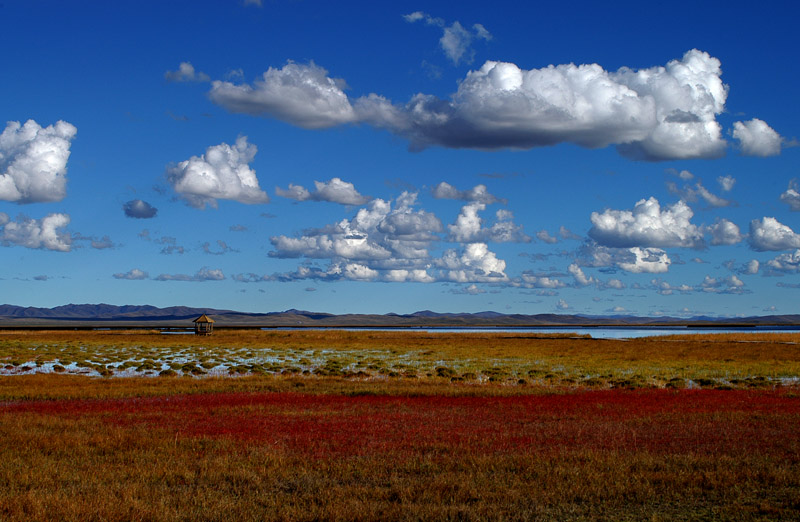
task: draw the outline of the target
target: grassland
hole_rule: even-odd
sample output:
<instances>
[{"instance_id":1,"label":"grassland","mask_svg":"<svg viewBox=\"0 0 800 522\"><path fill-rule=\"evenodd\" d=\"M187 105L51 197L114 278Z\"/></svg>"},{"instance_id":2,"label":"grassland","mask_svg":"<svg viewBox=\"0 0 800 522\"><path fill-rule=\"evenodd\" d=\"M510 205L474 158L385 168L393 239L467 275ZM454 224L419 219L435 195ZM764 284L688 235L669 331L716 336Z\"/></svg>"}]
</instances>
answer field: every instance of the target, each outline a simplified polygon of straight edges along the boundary
<instances>
[{"instance_id":1,"label":"grassland","mask_svg":"<svg viewBox=\"0 0 800 522\"><path fill-rule=\"evenodd\" d=\"M611 342L583 337L498 334L430 334L418 332L244 331L202 338L137 332L0 332L0 360L6 376L0 378L0 520L797 520L800 509L800 336L794 334L673 337Z\"/></svg>"},{"instance_id":2,"label":"grassland","mask_svg":"<svg viewBox=\"0 0 800 522\"><path fill-rule=\"evenodd\" d=\"M280 375L333 376L357 379L445 379L456 382L609 387L757 387L796 382L800 373L800 334L753 334L673 336L626 340L593 339L588 336L561 335L429 333L396 331L384 332L310 330L306 331L225 331L210 337L163 335L158 332L0 332L0 376L50 372L99 376L165 376Z\"/></svg>"}]
</instances>

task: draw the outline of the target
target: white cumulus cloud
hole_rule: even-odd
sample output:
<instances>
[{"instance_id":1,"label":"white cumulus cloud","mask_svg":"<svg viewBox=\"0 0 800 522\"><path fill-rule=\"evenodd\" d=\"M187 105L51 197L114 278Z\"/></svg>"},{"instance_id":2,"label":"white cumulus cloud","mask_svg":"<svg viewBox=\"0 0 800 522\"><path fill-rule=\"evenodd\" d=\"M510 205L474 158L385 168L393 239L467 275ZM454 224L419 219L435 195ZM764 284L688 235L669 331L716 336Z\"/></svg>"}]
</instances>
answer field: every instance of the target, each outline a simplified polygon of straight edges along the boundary
<instances>
[{"instance_id":1,"label":"white cumulus cloud","mask_svg":"<svg viewBox=\"0 0 800 522\"><path fill-rule=\"evenodd\" d=\"M62 213L52 213L39 220L21 216L15 221L10 221L5 214L0 214L0 225L5 220L0 236L0 242L5 246L15 245L33 249L40 249L65 252L71 251L72 237L63 230L70 222L70 216Z\"/></svg>"},{"instance_id":2,"label":"white cumulus cloud","mask_svg":"<svg viewBox=\"0 0 800 522\"><path fill-rule=\"evenodd\" d=\"M798 184L797 180L792 180L789 185L786 191L781 194L780 200L788 205L791 211L800 211L800 187Z\"/></svg>"},{"instance_id":3,"label":"white cumulus cloud","mask_svg":"<svg viewBox=\"0 0 800 522\"><path fill-rule=\"evenodd\" d=\"M458 189L446 182L440 182L437 186L433 188L432 193L433 197L437 199L448 199L482 203L487 205L495 203L501 203L506 204L507 200L498 198L490 193L485 185L481 184L477 185L471 189L462 191Z\"/></svg>"},{"instance_id":4,"label":"white cumulus cloud","mask_svg":"<svg viewBox=\"0 0 800 522\"><path fill-rule=\"evenodd\" d=\"M66 196L66 184L67 162L70 155L70 145L77 132L76 127L64 121L59 121L54 125L43 127L33 120L29 120L23 125L15 121L8 122L5 129L0 136L0 199L20 203L30 203L60 201Z\"/></svg>"},{"instance_id":5,"label":"white cumulus cloud","mask_svg":"<svg viewBox=\"0 0 800 522\"><path fill-rule=\"evenodd\" d=\"M448 225L451 240L457 242L479 242L483 241L500 242L528 242L532 239L523 232L522 226L514 225L512 212L505 210L500 210L496 212L497 221L490 227L486 228L482 227L483 219L477 214L487 208L484 203L474 202L463 206L454 224Z\"/></svg>"},{"instance_id":6,"label":"white cumulus cloud","mask_svg":"<svg viewBox=\"0 0 800 522\"><path fill-rule=\"evenodd\" d=\"M287 190L276 187L276 192L279 196L300 201L324 201L337 203L345 205L362 205L368 202L370 198L362 195L357 191L352 183L346 182L336 177L327 182L314 181L316 190L312 192L301 186L290 184Z\"/></svg>"},{"instance_id":7,"label":"white cumulus cloud","mask_svg":"<svg viewBox=\"0 0 800 522\"><path fill-rule=\"evenodd\" d=\"M213 81L209 96L212 101L231 112L273 117L306 129L320 129L357 121L353 107L344 91L346 85L344 80L329 78L327 70L312 63L306 65L289 62L282 69L270 68L263 74L262 79L255 81L252 86L248 84L236 84L226 81Z\"/></svg>"},{"instance_id":8,"label":"white cumulus cloud","mask_svg":"<svg viewBox=\"0 0 800 522\"><path fill-rule=\"evenodd\" d=\"M571 263L568 268L568 272L574 277L576 285L581 286L586 286L597 283L596 279L592 277L587 277L581 268L575 263Z\"/></svg>"},{"instance_id":9,"label":"white cumulus cloud","mask_svg":"<svg viewBox=\"0 0 800 522\"><path fill-rule=\"evenodd\" d=\"M174 82L208 82L210 79L208 75L202 72L196 71L193 65L189 62L181 62L177 70L173 71L168 71L163 75L167 81Z\"/></svg>"},{"instance_id":10,"label":"white cumulus cloud","mask_svg":"<svg viewBox=\"0 0 800 522\"><path fill-rule=\"evenodd\" d=\"M445 279L460 283L477 282L502 282L509 278L505 273L506 265L504 260L497 258L496 254L488 249L488 245L484 243L471 243L466 245L460 254L455 250L447 250L440 260L436 260L436 264L443 269Z\"/></svg>"},{"instance_id":11,"label":"white cumulus cloud","mask_svg":"<svg viewBox=\"0 0 800 522\"><path fill-rule=\"evenodd\" d=\"M723 191L728 192L732 190L735 184L736 179L729 175L724 176L718 176L717 180L721 187Z\"/></svg>"},{"instance_id":12,"label":"white cumulus cloud","mask_svg":"<svg viewBox=\"0 0 800 522\"><path fill-rule=\"evenodd\" d=\"M697 248L703 245L703 231L690 221L694 213L683 201L679 201L672 206L662 209L657 199L652 197L638 201L632 210L616 210L608 209L601 213L595 212L591 214L592 227L588 235L601 245L620 248L639 247L684 247Z\"/></svg>"},{"instance_id":13,"label":"white cumulus cloud","mask_svg":"<svg viewBox=\"0 0 800 522\"><path fill-rule=\"evenodd\" d=\"M635 259L629 262L617 262L618 266L625 271L633 273L664 273L668 271L671 261L664 250L653 248L641 248L636 247L628 249Z\"/></svg>"},{"instance_id":14,"label":"white cumulus cloud","mask_svg":"<svg viewBox=\"0 0 800 522\"><path fill-rule=\"evenodd\" d=\"M541 230L536 233L536 238L545 243L554 244L558 242L558 238L551 236L547 230Z\"/></svg>"},{"instance_id":15,"label":"white cumulus cloud","mask_svg":"<svg viewBox=\"0 0 800 522\"><path fill-rule=\"evenodd\" d=\"M117 279L128 280L143 280L149 277L148 273L137 268L134 268L129 271L125 273L116 273L112 276Z\"/></svg>"},{"instance_id":16,"label":"white cumulus cloud","mask_svg":"<svg viewBox=\"0 0 800 522\"><path fill-rule=\"evenodd\" d=\"M211 269L204 267L193 275L183 274L161 274L154 279L158 281L175 281L194 282L217 281L226 279L221 269Z\"/></svg>"},{"instance_id":17,"label":"white cumulus cloud","mask_svg":"<svg viewBox=\"0 0 800 522\"><path fill-rule=\"evenodd\" d=\"M745 293L745 284L735 275L731 275L724 278L713 278L709 276L705 276L704 280L698 289L707 293L730 294L738 294Z\"/></svg>"},{"instance_id":18,"label":"white cumulus cloud","mask_svg":"<svg viewBox=\"0 0 800 522\"><path fill-rule=\"evenodd\" d=\"M716 116L724 111L729 88L721 81L721 62L705 52L694 49L665 65L636 70L626 67L610 72L597 64L563 64L528 70L509 62L487 61L481 68L469 72L449 99L419 93L404 104L395 104L379 94L371 93L351 101L345 92L345 81L329 77L326 70L313 64L302 65L291 62L281 69L271 68L253 85L214 81L209 96L212 101L232 112L273 117L309 129L325 128L348 123L367 123L405 137L416 150L431 146L480 149L531 148L567 142L590 148L617 145L621 153L633 159L665 160L719 157L724 154L727 144ZM435 20L424 14L411 13L406 20Z\"/></svg>"},{"instance_id":19,"label":"white cumulus cloud","mask_svg":"<svg viewBox=\"0 0 800 522\"><path fill-rule=\"evenodd\" d=\"M783 141L782 137L765 122L759 119L755 118L745 122L734 122L733 138L739 140L742 154L749 156L767 157L771 156L780 155L781 147Z\"/></svg>"},{"instance_id":20,"label":"white cumulus cloud","mask_svg":"<svg viewBox=\"0 0 800 522\"><path fill-rule=\"evenodd\" d=\"M786 253L778 255L777 257L767 262L768 270L773 273L775 272L788 273L800 273L800 249L799 249L792 253Z\"/></svg>"},{"instance_id":21,"label":"white cumulus cloud","mask_svg":"<svg viewBox=\"0 0 800 522\"><path fill-rule=\"evenodd\" d=\"M791 228L781 223L773 217L764 217L760 220L753 220L750 224L750 231L748 239L751 247L757 251L773 251L788 250L796 248L800 248L800 234L795 233Z\"/></svg>"},{"instance_id":22,"label":"white cumulus cloud","mask_svg":"<svg viewBox=\"0 0 800 522\"><path fill-rule=\"evenodd\" d=\"M715 223L707 228L711 235L711 245L731 245L739 243L743 238L737 225L726 219L718 219Z\"/></svg>"},{"instance_id":23,"label":"white cumulus cloud","mask_svg":"<svg viewBox=\"0 0 800 522\"><path fill-rule=\"evenodd\" d=\"M249 167L257 152L257 147L247 142L247 136L240 136L233 147L223 142L219 145L208 147L204 155L196 156L168 167L165 175L175 191L179 194L193 207L203 208L207 205L217 208L217 199L227 199L249 204L266 203L270 200L265 192L261 190L254 170Z\"/></svg>"}]
</instances>

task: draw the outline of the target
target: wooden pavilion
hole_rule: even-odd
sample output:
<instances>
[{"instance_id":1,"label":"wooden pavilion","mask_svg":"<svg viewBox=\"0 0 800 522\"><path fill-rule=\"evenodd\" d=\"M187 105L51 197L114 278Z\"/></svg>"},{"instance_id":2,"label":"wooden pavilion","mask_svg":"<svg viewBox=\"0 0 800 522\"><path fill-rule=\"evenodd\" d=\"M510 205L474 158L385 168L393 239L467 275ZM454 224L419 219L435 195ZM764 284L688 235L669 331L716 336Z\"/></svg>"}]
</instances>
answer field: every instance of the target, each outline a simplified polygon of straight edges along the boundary
<instances>
[{"instance_id":1,"label":"wooden pavilion","mask_svg":"<svg viewBox=\"0 0 800 522\"><path fill-rule=\"evenodd\" d=\"M195 335L211 335L213 331L213 326L214 320L209 317L205 313L193 321L195 324Z\"/></svg>"}]
</instances>

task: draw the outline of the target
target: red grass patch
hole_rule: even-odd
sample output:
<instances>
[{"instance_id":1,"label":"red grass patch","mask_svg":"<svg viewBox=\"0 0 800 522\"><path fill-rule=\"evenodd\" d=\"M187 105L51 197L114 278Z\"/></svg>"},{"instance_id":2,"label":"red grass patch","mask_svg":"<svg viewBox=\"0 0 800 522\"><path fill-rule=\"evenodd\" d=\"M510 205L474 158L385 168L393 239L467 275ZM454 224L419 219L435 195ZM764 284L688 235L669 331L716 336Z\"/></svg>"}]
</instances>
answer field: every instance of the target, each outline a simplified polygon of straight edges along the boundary
<instances>
[{"instance_id":1,"label":"red grass patch","mask_svg":"<svg viewBox=\"0 0 800 522\"><path fill-rule=\"evenodd\" d=\"M418 397L311 395L296 393L225 393L110 400L70 400L22 402L0 406L0 417L23 413L67 417L91 417L121 427L145 427L164 437L230 438L250 444L266 445L291 454L319 458L387 454L403 457L450 454L475 455L554 453L584 451L733 456L751 454L765 454L795 462L800 458L800 398L783 391L705 390L605 390L561 394L503 397Z\"/></svg>"}]
</instances>

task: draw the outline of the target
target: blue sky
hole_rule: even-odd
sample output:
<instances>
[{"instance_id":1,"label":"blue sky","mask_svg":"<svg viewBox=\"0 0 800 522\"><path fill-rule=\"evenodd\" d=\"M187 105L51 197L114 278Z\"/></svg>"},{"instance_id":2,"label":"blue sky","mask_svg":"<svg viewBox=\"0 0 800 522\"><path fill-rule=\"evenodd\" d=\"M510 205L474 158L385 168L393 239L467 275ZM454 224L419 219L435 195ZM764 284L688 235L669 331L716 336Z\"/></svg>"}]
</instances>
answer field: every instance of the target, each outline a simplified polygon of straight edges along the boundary
<instances>
[{"instance_id":1,"label":"blue sky","mask_svg":"<svg viewBox=\"0 0 800 522\"><path fill-rule=\"evenodd\" d=\"M183 305L265 312L294 308L337 313L406 313L425 309L474 312L745 316L796 312L800 267L800 194L797 139L800 109L790 98L797 92L795 9L782 2L753 5L726 2L612 3L585 2L521 6L516 2L407 3L276 1L74 2L4 0L0 5L0 42L4 51L0 85L0 301L29 307L73 303Z\"/></svg>"}]
</instances>

